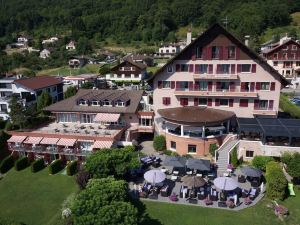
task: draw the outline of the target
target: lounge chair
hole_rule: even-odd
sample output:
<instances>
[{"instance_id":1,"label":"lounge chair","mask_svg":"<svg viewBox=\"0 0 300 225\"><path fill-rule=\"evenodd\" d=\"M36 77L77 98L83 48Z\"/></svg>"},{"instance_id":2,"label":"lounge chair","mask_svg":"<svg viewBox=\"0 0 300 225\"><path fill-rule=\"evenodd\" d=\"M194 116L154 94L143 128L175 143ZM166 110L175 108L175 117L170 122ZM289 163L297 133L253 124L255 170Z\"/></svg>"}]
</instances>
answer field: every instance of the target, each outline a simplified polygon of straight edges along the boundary
<instances>
[{"instance_id":1,"label":"lounge chair","mask_svg":"<svg viewBox=\"0 0 300 225\"><path fill-rule=\"evenodd\" d=\"M160 191L162 197L168 197L169 190L169 186L167 185L163 187L162 187Z\"/></svg>"},{"instance_id":2,"label":"lounge chair","mask_svg":"<svg viewBox=\"0 0 300 225\"><path fill-rule=\"evenodd\" d=\"M246 181L246 177L243 175L239 175L238 178L238 182L241 183L245 183Z\"/></svg>"},{"instance_id":3,"label":"lounge chair","mask_svg":"<svg viewBox=\"0 0 300 225\"><path fill-rule=\"evenodd\" d=\"M216 190L212 189L211 188L210 199L213 201L218 201L218 192Z\"/></svg>"},{"instance_id":4,"label":"lounge chair","mask_svg":"<svg viewBox=\"0 0 300 225\"><path fill-rule=\"evenodd\" d=\"M255 188L251 188L249 192L249 197L252 201L253 200L257 197L258 193L258 189Z\"/></svg>"},{"instance_id":5,"label":"lounge chair","mask_svg":"<svg viewBox=\"0 0 300 225\"><path fill-rule=\"evenodd\" d=\"M180 191L180 196L178 197L183 198L183 195L185 191L185 197L188 197L189 193L189 188L188 190L187 186L181 186Z\"/></svg>"},{"instance_id":6,"label":"lounge chair","mask_svg":"<svg viewBox=\"0 0 300 225\"><path fill-rule=\"evenodd\" d=\"M204 200L206 196L205 197L205 192L204 191L200 191L200 193L199 191L197 195L199 200Z\"/></svg>"},{"instance_id":7,"label":"lounge chair","mask_svg":"<svg viewBox=\"0 0 300 225\"><path fill-rule=\"evenodd\" d=\"M249 193L249 190L243 189L242 192L242 198L244 198L248 197Z\"/></svg>"}]
</instances>

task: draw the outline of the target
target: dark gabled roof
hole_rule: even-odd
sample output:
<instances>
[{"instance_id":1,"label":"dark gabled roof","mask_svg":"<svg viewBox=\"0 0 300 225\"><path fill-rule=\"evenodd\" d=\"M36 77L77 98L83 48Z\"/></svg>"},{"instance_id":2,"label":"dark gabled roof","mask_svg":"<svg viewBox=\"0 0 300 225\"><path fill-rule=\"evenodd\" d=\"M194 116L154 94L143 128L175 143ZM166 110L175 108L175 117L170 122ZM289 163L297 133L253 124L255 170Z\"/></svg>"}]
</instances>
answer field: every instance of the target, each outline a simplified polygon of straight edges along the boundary
<instances>
[{"instance_id":1,"label":"dark gabled roof","mask_svg":"<svg viewBox=\"0 0 300 225\"><path fill-rule=\"evenodd\" d=\"M262 58L257 54L246 46L240 41L219 24L215 24L199 36L199 37L192 41L192 43L185 47L182 51L172 58L162 67L148 80L151 80L157 75L163 71L168 65L178 59L184 54L188 53L193 46L200 42L200 43L207 44L221 34L225 35L226 37L234 43L244 52L251 58L254 60L271 73L274 77L278 78L283 85L287 85L290 83L282 76L271 66Z\"/></svg>"},{"instance_id":2,"label":"dark gabled roof","mask_svg":"<svg viewBox=\"0 0 300 225\"><path fill-rule=\"evenodd\" d=\"M123 59L128 61L141 60L149 59L153 59L152 57L139 54L135 55L136 54L130 54L132 55L128 55L123 58Z\"/></svg>"},{"instance_id":3,"label":"dark gabled roof","mask_svg":"<svg viewBox=\"0 0 300 225\"><path fill-rule=\"evenodd\" d=\"M142 63L137 63L130 60L124 60L123 62L117 65L112 68L111 67L111 71L113 71L117 69L121 66L127 62L132 65L136 67L137 67L142 70L146 69L147 65L146 65Z\"/></svg>"},{"instance_id":4,"label":"dark gabled roof","mask_svg":"<svg viewBox=\"0 0 300 225\"><path fill-rule=\"evenodd\" d=\"M276 46L276 47L271 49L267 52L265 52L265 54L269 54L279 49L285 45L287 45L291 43L293 43L293 44L298 46L298 48L300 48L300 44L295 41L296 40L290 39L292 40L289 40L285 42L280 45Z\"/></svg>"},{"instance_id":5,"label":"dark gabled roof","mask_svg":"<svg viewBox=\"0 0 300 225\"><path fill-rule=\"evenodd\" d=\"M125 90L98 90L84 89L80 89L75 96L73 96L62 101L56 103L49 106L44 109L45 111L58 112L76 112L97 113L101 112L106 113L135 113L138 109L139 103L143 95L143 91ZM77 101L81 99L88 100L93 100L94 97L98 100L117 100L121 98L127 98L131 100L129 105L122 107L88 106L82 106L77 104Z\"/></svg>"},{"instance_id":6,"label":"dark gabled roof","mask_svg":"<svg viewBox=\"0 0 300 225\"><path fill-rule=\"evenodd\" d=\"M13 81L16 83L24 87L32 90L36 90L52 86L57 85L62 83L62 80L59 78L48 76L36 76L38 77L24 78Z\"/></svg>"}]
</instances>

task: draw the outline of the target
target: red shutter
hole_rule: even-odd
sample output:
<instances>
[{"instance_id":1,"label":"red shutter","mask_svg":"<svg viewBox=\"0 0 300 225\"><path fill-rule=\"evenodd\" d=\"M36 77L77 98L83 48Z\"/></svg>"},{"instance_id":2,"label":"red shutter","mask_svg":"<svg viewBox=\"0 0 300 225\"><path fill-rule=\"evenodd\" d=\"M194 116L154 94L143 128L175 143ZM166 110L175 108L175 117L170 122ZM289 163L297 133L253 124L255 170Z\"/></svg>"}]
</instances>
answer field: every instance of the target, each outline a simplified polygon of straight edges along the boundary
<instances>
[{"instance_id":1,"label":"red shutter","mask_svg":"<svg viewBox=\"0 0 300 225\"><path fill-rule=\"evenodd\" d=\"M217 64L217 69L216 73L219 74L221 71L221 65L219 64Z\"/></svg>"},{"instance_id":2,"label":"red shutter","mask_svg":"<svg viewBox=\"0 0 300 225\"><path fill-rule=\"evenodd\" d=\"M226 45L225 50L223 54L224 59L227 60L229 57L228 53L229 49L228 51L228 45L227 47Z\"/></svg>"},{"instance_id":3,"label":"red shutter","mask_svg":"<svg viewBox=\"0 0 300 225\"><path fill-rule=\"evenodd\" d=\"M223 60L223 46L220 46L219 49L219 59L222 60Z\"/></svg>"},{"instance_id":4,"label":"red shutter","mask_svg":"<svg viewBox=\"0 0 300 225\"><path fill-rule=\"evenodd\" d=\"M191 82L193 81L189 82L189 90L192 91L193 89L193 82Z\"/></svg>"},{"instance_id":5,"label":"red shutter","mask_svg":"<svg viewBox=\"0 0 300 225\"><path fill-rule=\"evenodd\" d=\"M180 84L179 81L176 81L176 89L179 89L180 88Z\"/></svg>"},{"instance_id":6,"label":"red shutter","mask_svg":"<svg viewBox=\"0 0 300 225\"><path fill-rule=\"evenodd\" d=\"M192 72L190 73L194 72L194 65L193 64L189 64L189 72Z\"/></svg>"},{"instance_id":7,"label":"red shutter","mask_svg":"<svg viewBox=\"0 0 300 225\"><path fill-rule=\"evenodd\" d=\"M236 73L235 68L235 64L231 64L231 74L235 74Z\"/></svg>"},{"instance_id":8,"label":"red shutter","mask_svg":"<svg viewBox=\"0 0 300 225\"><path fill-rule=\"evenodd\" d=\"M241 71L241 64L238 64L237 67L237 73L240 73Z\"/></svg>"},{"instance_id":9,"label":"red shutter","mask_svg":"<svg viewBox=\"0 0 300 225\"><path fill-rule=\"evenodd\" d=\"M241 92L245 92L246 84L245 82L241 82Z\"/></svg>"},{"instance_id":10,"label":"red shutter","mask_svg":"<svg viewBox=\"0 0 300 225\"><path fill-rule=\"evenodd\" d=\"M208 103L207 104L208 106L212 106L212 99L210 98L209 97L207 101Z\"/></svg>"},{"instance_id":11,"label":"red shutter","mask_svg":"<svg viewBox=\"0 0 300 225\"><path fill-rule=\"evenodd\" d=\"M252 71L250 72L255 73L256 73L256 64L252 64Z\"/></svg>"},{"instance_id":12,"label":"red shutter","mask_svg":"<svg viewBox=\"0 0 300 225\"><path fill-rule=\"evenodd\" d=\"M259 100L254 100L254 108L255 110L259 109Z\"/></svg>"},{"instance_id":13,"label":"red shutter","mask_svg":"<svg viewBox=\"0 0 300 225\"><path fill-rule=\"evenodd\" d=\"M170 105L171 103L171 98L169 96L167 99L167 104Z\"/></svg>"},{"instance_id":14,"label":"red shutter","mask_svg":"<svg viewBox=\"0 0 300 225\"><path fill-rule=\"evenodd\" d=\"M229 99L229 107L233 107L234 99Z\"/></svg>"},{"instance_id":15,"label":"red shutter","mask_svg":"<svg viewBox=\"0 0 300 225\"><path fill-rule=\"evenodd\" d=\"M208 84L208 91L212 91L212 85L213 85L211 81L209 81Z\"/></svg>"},{"instance_id":16,"label":"red shutter","mask_svg":"<svg viewBox=\"0 0 300 225\"><path fill-rule=\"evenodd\" d=\"M180 64L176 64L176 72L180 72Z\"/></svg>"},{"instance_id":17,"label":"red shutter","mask_svg":"<svg viewBox=\"0 0 300 225\"><path fill-rule=\"evenodd\" d=\"M199 74L200 72L200 66L201 65L197 64L195 66L195 74Z\"/></svg>"},{"instance_id":18,"label":"red shutter","mask_svg":"<svg viewBox=\"0 0 300 225\"><path fill-rule=\"evenodd\" d=\"M163 105L167 105L166 101L166 97L163 97L162 99Z\"/></svg>"},{"instance_id":19,"label":"red shutter","mask_svg":"<svg viewBox=\"0 0 300 225\"><path fill-rule=\"evenodd\" d=\"M158 88L161 89L162 87L162 81L158 81Z\"/></svg>"},{"instance_id":20,"label":"red shutter","mask_svg":"<svg viewBox=\"0 0 300 225\"><path fill-rule=\"evenodd\" d=\"M271 91L275 91L275 82L271 82L271 86L270 89Z\"/></svg>"},{"instance_id":21,"label":"red shutter","mask_svg":"<svg viewBox=\"0 0 300 225\"><path fill-rule=\"evenodd\" d=\"M184 105L187 106L188 104L188 98L184 98Z\"/></svg>"},{"instance_id":22,"label":"red shutter","mask_svg":"<svg viewBox=\"0 0 300 225\"><path fill-rule=\"evenodd\" d=\"M175 81L171 81L171 89L174 89L175 87Z\"/></svg>"},{"instance_id":23,"label":"red shutter","mask_svg":"<svg viewBox=\"0 0 300 225\"><path fill-rule=\"evenodd\" d=\"M180 105L183 106L184 106L184 99L182 98L180 98Z\"/></svg>"},{"instance_id":24,"label":"red shutter","mask_svg":"<svg viewBox=\"0 0 300 225\"><path fill-rule=\"evenodd\" d=\"M218 100L216 97L215 102L215 106L219 106L220 104L219 98Z\"/></svg>"},{"instance_id":25,"label":"red shutter","mask_svg":"<svg viewBox=\"0 0 300 225\"><path fill-rule=\"evenodd\" d=\"M236 59L239 60L240 58L240 49L238 48L236 48Z\"/></svg>"},{"instance_id":26,"label":"red shutter","mask_svg":"<svg viewBox=\"0 0 300 225\"><path fill-rule=\"evenodd\" d=\"M230 92L234 92L235 90L235 82L230 82L230 88L229 86Z\"/></svg>"},{"instance_id":27,"label":"red shutter","mask_svg":"<svg viewBox=\"0 0 300 225\"><path fill-rule=\"evenodd\" d=\"M207 54L206 58L207 60L211 60L212 58L212 47L210 46L208 47L207 48Z\"/></svg>"},{"instance_id":28,"label":"red shutter","mask_svg":"<svg viewBox=\"0 0 300 225\"><path fill-rule=\"evenodd\" d=\"M220 91L221 86L221 82L216 82L216 91Z\"/></svg>"},{"instance_id":29,"label":"red shutter","mask_svg":"<svg viewBox=\"0 0 300 225\"><path fill-rule=\"evenodd\" d=\"M194 90L199 90L199 85L195 83L194 86Z\"/></svg>"},{"instance_id":30,"label":"red shutter","mask_svg":"<svg viewBox=\"0 0 300 225\"><path fill-rule=\"evenodd\" d=\"M268 108L269 110L273 110L274 100L269 100L269 104Z\"/></svg>"},{"instance_id":31,"label":"red shutter","mask_svg":"<svg viewBox=\"0 0 300 225\"><path fill-rule=\"evenodd\" d=\"M198 106L199 102L198 98L194 98L194 106Z\"/></svg>"},{"instance_id":32,"label":"red shutter","mask_svg":"<svg viewBox=\"0 0 300 225\"><path fill-rule=\"evenodd\" d=\"M208 67L209 72L208 70L209 74L213 74L213 64L209 64Z\"/></svg>"},{"instance_id":33,"label":"red shutter","mask_svg":"<svg viewBox=\"0 0 300 225\"><path fill-rule=\"evenodd\" d=\"M260 90L260 82L256 82L256 88L254 89L259 90Z\"/></svg>"},{"instance_id":34,"label":"red shutter","mask_svg":"<svg viewBox=\"0 0 300 225\"><path fill-rule=\"evenodd\" d=\"M204 47L202 49L202 59L205 60L207 59L207 49L208 48Z\"/></svg>"},{"instance_id":35,"label":"red shutter","mask_svg":"<svg viewBox=\"0 0 300 225\"><path fill-rule=\"evenodd\" d=\"M255 82L251 82L250 85L250 92L254 92L255 88Z\"/></svg>"},{"instance_id":36,"label":"red shutter","mask_svg":"<svg viewBox=\"0 0 300 225\"><path fill-rule=\"evenodd\" d=\"M248 107L248 99L240 99L240 103L239 106L242 107Z\"/></svg>"},{"instance_id":37,"label":"red shutter","mask_svg":"<svg viewBox=\"0 0 300 225\"><path fill-rule=\"evenodd\" d=\"M192 58L191 56L192 61L195 61L196 57L196 48L192 50Z\"/></svg>"}]
</instances>

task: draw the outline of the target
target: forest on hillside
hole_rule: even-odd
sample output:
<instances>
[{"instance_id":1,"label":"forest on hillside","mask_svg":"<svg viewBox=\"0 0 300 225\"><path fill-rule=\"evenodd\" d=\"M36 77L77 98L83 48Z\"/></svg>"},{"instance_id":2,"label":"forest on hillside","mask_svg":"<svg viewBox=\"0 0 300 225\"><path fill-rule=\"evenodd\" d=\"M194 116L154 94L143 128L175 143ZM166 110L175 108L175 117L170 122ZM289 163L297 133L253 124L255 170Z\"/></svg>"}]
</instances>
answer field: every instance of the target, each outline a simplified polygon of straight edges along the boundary
<instances>
[{"instance_id":1,"label":"forest on hillside","mask_svg":"<svg viewBox=\"0 0 300 225\"><path fill-rule=\"evenodd\" d=\"M282 26L289 24L291 22L290 13L300 10L300 0L294 0L183 0L62 0L0 0L0 39L2 43L10 41L18 34L28 34L38 39L52 35L64 35L76 40L83 37L97 41L102 41L109 38L120 43L129 43L132 41L141 41L145 43L154 43L160 41L172 41L176 38L175 33L177 29L183 26L192 26L206 28L216 22L222 23L223 19L227 16L229 22L227 27L240 38L247 34L255 37L259 35L267 28Z\"/></svg>"}]
</instances>

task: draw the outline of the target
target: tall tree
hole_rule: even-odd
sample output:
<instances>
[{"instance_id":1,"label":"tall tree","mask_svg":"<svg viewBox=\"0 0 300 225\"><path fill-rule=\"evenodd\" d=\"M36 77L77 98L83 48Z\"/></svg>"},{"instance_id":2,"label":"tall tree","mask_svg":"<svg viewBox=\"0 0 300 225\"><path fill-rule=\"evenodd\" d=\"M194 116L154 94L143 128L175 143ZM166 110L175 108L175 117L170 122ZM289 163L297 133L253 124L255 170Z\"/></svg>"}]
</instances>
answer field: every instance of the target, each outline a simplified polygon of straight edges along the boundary
<instances>
[{"instance_id":1,"label":"tall tree","mask_svg":"<svg viewBox=\"0 0 300 225\"><path fill-rule=\"evenodd\" d=\"M51 104L52 104L52 98L48 92L47 91L43 91L41 95L38 97L37 104L37 109L38 111L43 113L43 109Z\"/></svg>"},{"instance_id":2,"label":"tall tree","mask_svg":"<svg viewBox=\"0 0 300 225\"><path fill-rule=\"evenodd\" d=\"M71 86L69 87L68 87L66 91L64 93L64 99L74 96L77 92L77 90L75 86Z\"/></svg>"},{"instance_id":3,"label":"tall tree","mask_svg":"<svg viewBox=\"0 0 300 225\"><path fill-rule=\"evenodd\" d=\"M22 103L16 97L12 97L12 98L9 103L10 110L9 115L11 120L14 125L18 126L22 129L26 123L27 117L26 119L25 108Z\"/></svg>"}]
</instances>

